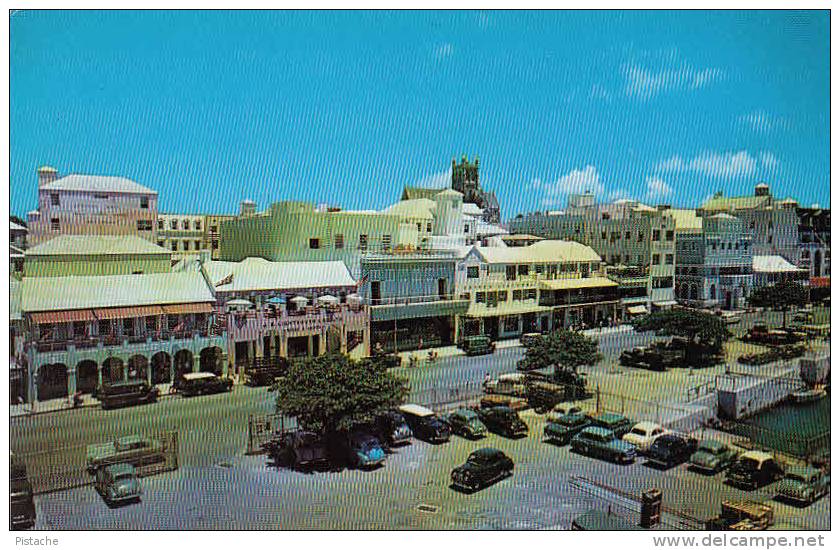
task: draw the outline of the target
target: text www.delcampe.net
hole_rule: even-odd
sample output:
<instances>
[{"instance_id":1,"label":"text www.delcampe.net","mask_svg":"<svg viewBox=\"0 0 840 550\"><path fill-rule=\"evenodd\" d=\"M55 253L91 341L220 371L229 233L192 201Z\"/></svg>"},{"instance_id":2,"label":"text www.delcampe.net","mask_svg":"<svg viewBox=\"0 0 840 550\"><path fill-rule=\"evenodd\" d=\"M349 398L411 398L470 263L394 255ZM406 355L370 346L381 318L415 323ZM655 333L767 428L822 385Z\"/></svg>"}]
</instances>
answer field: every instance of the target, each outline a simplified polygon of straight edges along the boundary
<instances>
[{"instance_id":1,"label":"text www.delcampe.net","mask_svg":"<svg viewBox=\"0 0 840 550\"><path fill-rule=\"evenodd\" d=\"M708 534L704 536L681 535L677 536L653 536L653 546L666 548L675 547L734 547L757 548L808 548L825 546L824 535L810 536L780 536L766 534L758 535L754 534L746 535L721 534L716 535Z\"/></svg>"}]
</instances>

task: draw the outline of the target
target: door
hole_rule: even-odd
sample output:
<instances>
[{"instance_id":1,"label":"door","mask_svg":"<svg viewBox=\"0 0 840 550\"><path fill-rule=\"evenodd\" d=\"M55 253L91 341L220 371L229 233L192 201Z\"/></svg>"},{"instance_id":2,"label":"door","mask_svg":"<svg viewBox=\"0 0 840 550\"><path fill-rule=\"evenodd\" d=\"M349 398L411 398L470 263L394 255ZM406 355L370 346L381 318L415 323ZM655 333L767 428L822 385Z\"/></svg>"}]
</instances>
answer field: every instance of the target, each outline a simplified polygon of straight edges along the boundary
<instances>
[{"instance_id":1,"label":"door","mask_svg":"<svg viewBox=\"0 0 840 550\"><path fill-rule=\"evenodd\" d=\"M371 301L372 305L379 305L381 301L381 285L380 281L371 281Z\"/></svg>"},{"instance_id":2,"label":"door","mask_svg":"<svg viewBox=\"0 0 840 550\"><path fill-rule=\"evenodd\" d=\"M441 300L447 300L447 282L445 278L438 278L438 295Z\"/></svg>"}]
</instances>

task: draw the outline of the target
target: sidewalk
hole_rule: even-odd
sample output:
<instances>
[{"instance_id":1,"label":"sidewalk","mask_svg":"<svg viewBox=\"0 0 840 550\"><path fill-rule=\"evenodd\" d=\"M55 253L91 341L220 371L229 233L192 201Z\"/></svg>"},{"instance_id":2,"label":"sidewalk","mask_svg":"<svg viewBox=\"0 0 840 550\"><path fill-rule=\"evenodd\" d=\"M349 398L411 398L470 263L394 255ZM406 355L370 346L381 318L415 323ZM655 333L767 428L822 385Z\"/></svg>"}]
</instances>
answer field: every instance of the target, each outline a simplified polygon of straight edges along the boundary
<instances>
[{"instance_id":1,"label":"sidewalk","mask_svg":"<svg viewBox=\"0 0 840 550\"><path fill-rule=\"evenodd\" d=\"M34 404L29 403L10 405L10 418L18 418L41 414L75 410L83 408L96 407L100 405L99 401L87 393L82 396L82 404L74 409L68 397L39 401ZM170 391L171 384L170 383L156 385L160 392L158 396L158 400L173 397Z\"/></svg>"}]
</instances>

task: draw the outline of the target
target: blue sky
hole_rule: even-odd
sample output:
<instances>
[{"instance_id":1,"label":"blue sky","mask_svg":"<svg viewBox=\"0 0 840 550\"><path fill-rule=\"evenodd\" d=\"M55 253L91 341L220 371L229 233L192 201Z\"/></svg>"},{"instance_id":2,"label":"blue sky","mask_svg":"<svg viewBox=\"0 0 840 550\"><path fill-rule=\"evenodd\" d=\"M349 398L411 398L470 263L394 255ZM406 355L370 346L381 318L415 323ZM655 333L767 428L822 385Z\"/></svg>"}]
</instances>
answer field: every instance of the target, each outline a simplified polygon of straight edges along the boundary
<instances>
[{"instance_id":1,"label":"blue sky","mask_svg":"<svg viewBox=\"0 0 840 550\"><path fill-rule=\"evenodd\" d=\"M253 198L261 208L272 201L293 199L379 209L397 200L404 184L434 185L445 180L452 156L480 155L482 186L498 192L504 219L521 212L562 207L569 191L593 190L603 200L626 197L693 207L715 191L746 195L758 181L768 181L774 194L829 207L829 12L661 12L43 12L23 11L11 17L11 212L20 215L36 207L37 166L51 164L61 172L126 176L158 191L163 212L234 212L242 198Z\"/></svg>"}]
</instances>

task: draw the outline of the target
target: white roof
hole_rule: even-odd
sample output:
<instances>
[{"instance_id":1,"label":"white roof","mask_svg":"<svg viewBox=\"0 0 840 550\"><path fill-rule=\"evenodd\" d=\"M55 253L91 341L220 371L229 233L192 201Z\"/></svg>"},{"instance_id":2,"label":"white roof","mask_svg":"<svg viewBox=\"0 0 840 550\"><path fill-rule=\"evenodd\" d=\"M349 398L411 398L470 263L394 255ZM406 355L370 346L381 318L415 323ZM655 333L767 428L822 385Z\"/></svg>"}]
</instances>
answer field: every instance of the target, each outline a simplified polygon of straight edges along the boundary
<instances>
[{"instance_id":1,"label":"white roof","mask_svg":"<svg viewBox=\"0 0 840 550\"><path fill-rule=\"evenodd\" d=\"M753 257L753 268L754 272L770 273L789 272L795 272L800 270L794 266L782 257L777 255L757 255Z\"/></svg>"},{"instance_id":2,"label":"white roof","mask_svg":"<svg viewBox=\"0 0 840 550\"><path fill-rule=\"evenodd\" d=\"M239 262L210 261L203 264L203 268L218 291L247 291L289 289L304 289L326 287L342 287L355 286L356 283L345 264L340 261L302 262L271 262L262 258L252 257ZM232 275L231 281L222 285L217 284Z\"/></svg>"},{"instance_id":3,"label":"white roof","mask_svg":"<svg viewBox=\"0 0 840 550\"><path fill-rule=\"evenodd\" d=\"M432 220L433 216L432 212L436 205L433 200L424 198L419 199L403 200L383 210L382 213L387 214L396 215L403 218L420 219L425 219Z\"/></svg>"},{"instance_id":4,"label":"white roof","mask_svg":"<svg viewBox=\"0 0 840 550\"><path fill-rule=\"evenodd\" d=\"M478 217L482 216L483 212L481 208L477 205L473 203L463 203L462 208L462 213L469 216L474 217Z\"/></svg>"},{"instance_id":5,"label":"white roof","mask_svg":"<svg viewBox=\"0 0 840 550\"><path fill-rule=\"evenodd\" d=\"M27 256L68 255L137 255L160 254L171 255L170 251L136 235L114 236L82 235L60 235L25 251Z\"/></svg>"},{"instance_id":6,"label":"white roof","mask_svg":"<svg viewBox=\"0 0 840 550\"><path fill-rule=\"evenodd\" d=\"M429 416L433 416L434 412L427 408L419 405L411 404L408 404L399 406L399 410L408 414L421 417Z\"/></svg>"},{"instance_id":7,"label":"white roof","mask_svg":"<svg viewBox=\"0 0 840 550\"><path fill-rule=\"evenodd\" d=\"M474 247L487 263L502 263L506 264L521 263L581 262L600 262L601 258L592 248L573 241L543 240L525 247Z\"/></svg>"},{"instance_id":8,"label":"white roof","mask_svg":"<svg viewBox=\"0 0 840 550\"><path fill-rule=\"evenodd\" d=\"M84 191L93 192L107 192L141 194L157 194L157 192L151 189L126 178L121 177L71 174L41 187L39 187L43 190Z\"/></svg>"},{"instance_id":9,"label":"white roof","mask_svg":"<svg viewBox=\"0 0 840 550\"><path fill-rule=\"evenodd\" d=\"M204 302L215 302L214 296L200 272L165 273L130 275L50 277L27 277L23 279L21 308L24 312L53 311L96 308L123 307Z\"/></svg>"},{"instance_id":10,"label":"white roof","mask_svg":"<svg viewBox=\"0 0 840 550\"><path fill-rule=\"evenodd\" d=\"M18 224L13 221L10 220L10 230L24 231L28 231L29 230L25 227Z\"/></svg>"},{"instance_id":11,"label":"white roof","mask_svg":"<svg viewBox=\"0 0 840 550\"><path fill-rule=\"evenodd\" d=\"M188 373L183 375L184 380L195 380L216 378L215 374L208 372L195 372L193 373Z\"/></svg>"}]
</instances>

